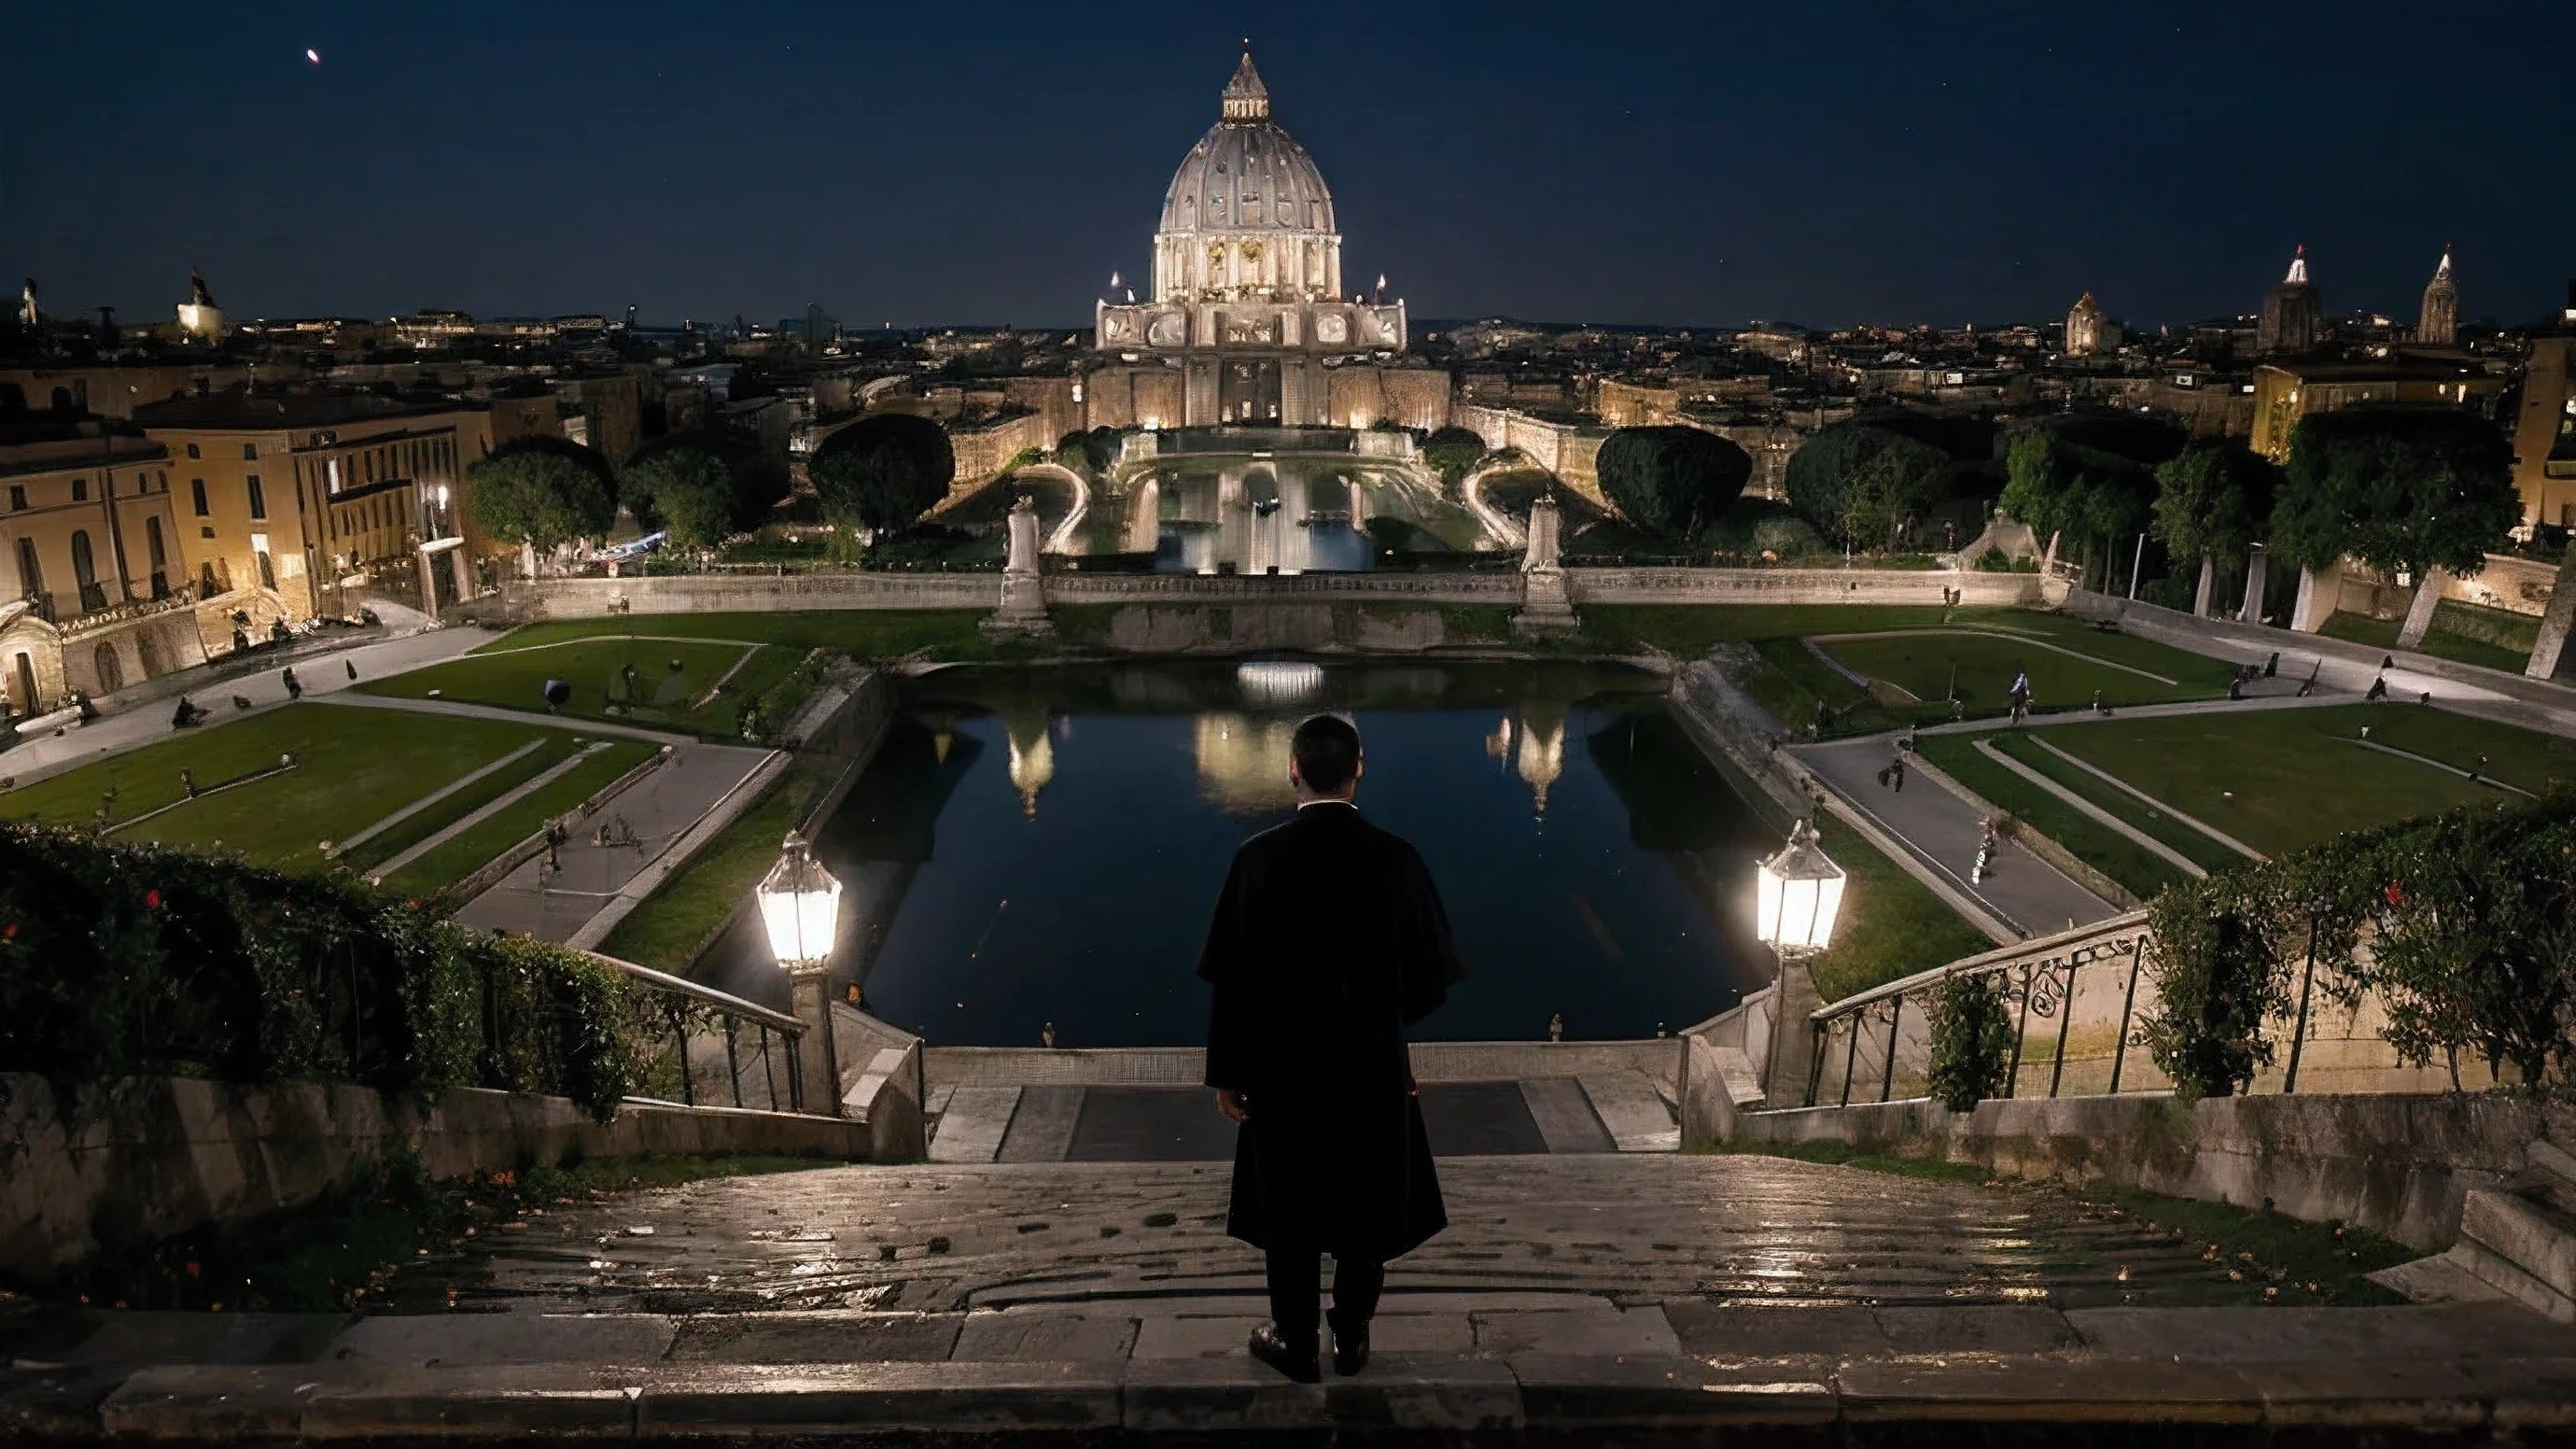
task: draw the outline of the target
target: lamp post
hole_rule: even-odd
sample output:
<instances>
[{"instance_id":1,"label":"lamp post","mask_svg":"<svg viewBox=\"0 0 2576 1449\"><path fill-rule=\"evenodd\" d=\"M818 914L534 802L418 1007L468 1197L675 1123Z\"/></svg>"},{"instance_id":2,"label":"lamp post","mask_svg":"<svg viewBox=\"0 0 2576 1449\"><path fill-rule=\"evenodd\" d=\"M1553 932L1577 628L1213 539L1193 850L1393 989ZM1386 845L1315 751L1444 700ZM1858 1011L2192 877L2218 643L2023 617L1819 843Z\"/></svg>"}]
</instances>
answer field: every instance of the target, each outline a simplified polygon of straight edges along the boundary
<instances>
[{"instance_id":1,"label":"lamp post","mask_svg":"<svg viewBox=\"0 0 2576 1449\"><path fill-rule=\"evenodd\" d=\"M839 1116L841 1095L827 984L828 966L836 934L841 883L815 859L802 835L791 831L783 841L781 857L756 889L756 898L772 953L790 979L791 1013L806 1025L811 1049L799 1053L797 1066L806 1111Z\"/></svg>"},{"instance_id":2,"label":"lamp post","mask_svg":"<svg viewBox=\"0 0 2576 1449\"><path fill-rule=\"evenodd\" d=\"M1784 1105L1791 1085L1809 1078L1819 1044L1810 1025L1813 1012L1823 1004L1812 980L1809 961L1829 946L1846 883L1846 873L1823 853L1811 820L1801 818L1780 850L1757 866L1756 934L1774 953L1778 965L1771 1047L1765 1073L1767 1100Z\"/></svg>"}]
</instances>

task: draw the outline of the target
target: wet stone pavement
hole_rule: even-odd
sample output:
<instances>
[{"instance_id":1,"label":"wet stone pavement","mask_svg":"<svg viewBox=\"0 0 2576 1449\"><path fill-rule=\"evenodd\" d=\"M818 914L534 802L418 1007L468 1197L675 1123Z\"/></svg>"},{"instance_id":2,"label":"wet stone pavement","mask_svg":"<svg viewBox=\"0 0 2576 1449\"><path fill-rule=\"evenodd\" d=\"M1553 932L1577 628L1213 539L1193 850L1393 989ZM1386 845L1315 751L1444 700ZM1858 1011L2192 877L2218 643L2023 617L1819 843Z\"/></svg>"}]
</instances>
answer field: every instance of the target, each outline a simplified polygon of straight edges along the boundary
<instances>
[{"instance_id":1,"label":"wet stone pavement","mask_svg":"<svg viewBox=\"0 0 2576 1449\"><path fill-rule=\"evenodd\" d=\"M718 1180L562 1208L479 1239L473 1254L420 1262L398 1277L391 1295L400 1302L563 1311L689 1313L828 1308L923 1312L1258 1296L1260 1258L1222 1233L1229 1169L1223 1163L850 1167ZM1390 1310L1412 1295L1557 1293L1640 1307L1682 1297L1725 1303L2137 1305L2245 1301L2251 1294L2192 1245L2149 1236L2138 1222L2043 1189L1923 1179L1755 1156L1552 1157L1541 1172L1509 1159L1448 1158L1440 1164L1451 1228L1389 1269Z\"/></svg>"}]
</instances>

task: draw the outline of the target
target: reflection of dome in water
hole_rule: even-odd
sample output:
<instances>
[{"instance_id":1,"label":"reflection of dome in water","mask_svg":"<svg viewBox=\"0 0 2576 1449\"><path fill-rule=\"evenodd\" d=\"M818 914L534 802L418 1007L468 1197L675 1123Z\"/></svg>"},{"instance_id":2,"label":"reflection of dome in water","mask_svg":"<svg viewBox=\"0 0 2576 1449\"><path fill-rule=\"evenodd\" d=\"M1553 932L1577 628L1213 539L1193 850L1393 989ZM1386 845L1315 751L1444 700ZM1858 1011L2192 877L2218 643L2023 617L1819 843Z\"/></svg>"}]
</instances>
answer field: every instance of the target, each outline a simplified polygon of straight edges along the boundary
<instances>
[{"instance_id":1,"label":"reflection of dome in water","mask_svg":"<svg viewBox=\"0 0 2576 1449\"><path fill-rule=\"evenodd\" d=\"M1033 724L1029 721L1006 722L1005 729L1008 752L1008 775L1021 799L1024 815L1033 820L1039 795L1051 782L1054 771L1052 742L1044 720L1039 718Z\"/></svg>"},{"instance_id":2,"label":"reflection of dome in water","mask_svg":"<svg viewBox=\"0 0 2576 1449\"><path fill-rule=\"evenodd\" d=\"M1237 682L1248 702L1258 705L1291 703L1311 697L1320 690L1325 680L1322 666L1309 661L1247 661L1239 665L1236 672Z\"/></svg>"},{"instance_id":3,"label":"reflection of dome in water","mask_svg":"<svg viewBox=\"0 0 2576 1449\"><path fill-rule=\"evenodd\" d=\"M1257 814L1292 807L1295 797L1287 771L1295 724L1284 720L1255 721L1241 714L1199 714L1194 724L1194 750L1199 796L1231 815Z\"/></svg>"},{"instance_id":4,"label":"reflection of dome in water","mask_svg":"<svg viewBox=\"0 0 2576 1449\"><path fill-rule=\"evenodd\" d=\"M1517 776L1532 789L1535 813L1544 814L1550 787L1562 776L1565 723L1562 707L1546 705L1526 706L1519 718L1506 713L1482 740L1487 757L1497 762L1508 762Z\"/></svg>"}]
</instances>

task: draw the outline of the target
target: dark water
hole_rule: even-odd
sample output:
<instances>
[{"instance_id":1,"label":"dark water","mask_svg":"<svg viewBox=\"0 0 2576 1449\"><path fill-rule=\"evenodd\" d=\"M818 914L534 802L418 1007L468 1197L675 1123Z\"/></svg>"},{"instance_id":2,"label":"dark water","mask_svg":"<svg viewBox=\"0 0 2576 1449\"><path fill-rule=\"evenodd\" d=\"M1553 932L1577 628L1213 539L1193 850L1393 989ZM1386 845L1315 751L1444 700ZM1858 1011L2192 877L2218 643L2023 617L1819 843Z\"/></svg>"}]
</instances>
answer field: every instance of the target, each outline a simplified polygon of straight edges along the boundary
<instances>
[{"instance_id":1,"label":"dark water","mask_svg":"<svg viewBox=\"0 0 2576 1449\"><path fill-rule=\"evenodd\" d=\"M1652 676L1586 666L1348 666L1156 664L1029 670L951 670L917 682L881 753L817 841L818 854L846 885L835 983L860 982L869 1011L942 1044L1035 1045L1048 1021L1064 1047L1195 1044L1204 1038L1205 991L1192 972L1208 913L1237 843L1291 814L1285 755L1294 721L1320 708L1352 710L1368 751L1360 807L1421 849L1445 898L1471 977L1417 1034L1438 1039L1538 1039L1559 1010L1570 1038L1644 1037L1722 1011L1765 975L1750 933L1753 859L1777 843L1671 720ZM729 991L783 1004L785 986L750 930L713 951L701 974Z\"/></svg>"}]
</instances>

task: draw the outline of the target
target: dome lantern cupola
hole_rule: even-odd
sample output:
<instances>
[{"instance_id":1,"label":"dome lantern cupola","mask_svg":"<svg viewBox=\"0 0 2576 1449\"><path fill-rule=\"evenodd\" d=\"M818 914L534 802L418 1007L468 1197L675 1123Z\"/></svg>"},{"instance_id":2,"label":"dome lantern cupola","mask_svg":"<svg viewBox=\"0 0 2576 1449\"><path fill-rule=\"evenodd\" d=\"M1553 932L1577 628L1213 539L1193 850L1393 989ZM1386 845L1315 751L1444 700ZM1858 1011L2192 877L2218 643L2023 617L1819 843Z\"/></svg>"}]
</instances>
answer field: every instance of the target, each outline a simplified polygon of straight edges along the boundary
<instances>
[{"instance_id":1,"label":"dome lantern cupola","mask_svg":"<svg viewBox=\"0 0 2576 1449\"><path fill-rule=\"evenodd\" d=\"M1239 125L1266 122L1270 115L1269 95L1250 56L1248 39L1245 50L1233 75L1222 94L1222 117L1225 122Z\"/></svg>"}]
</instances>

